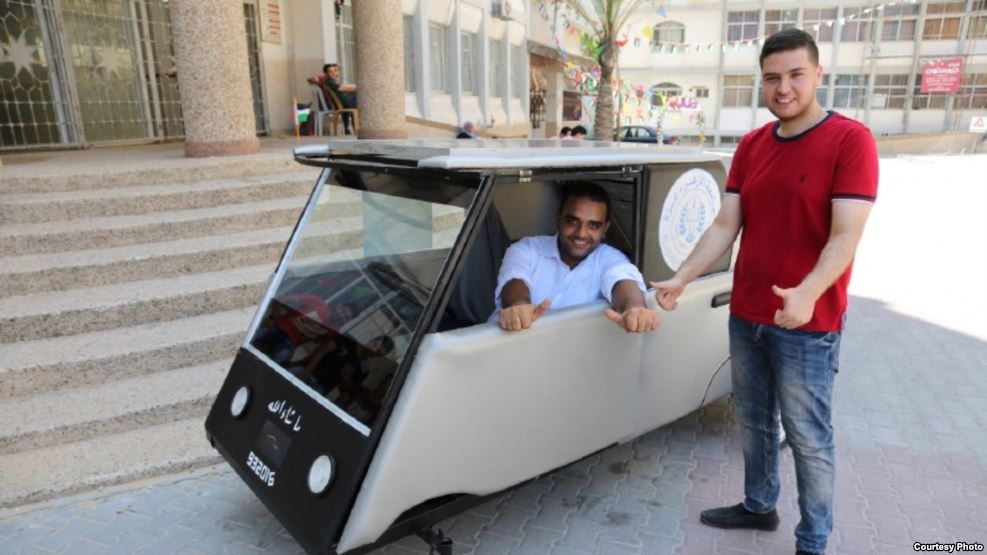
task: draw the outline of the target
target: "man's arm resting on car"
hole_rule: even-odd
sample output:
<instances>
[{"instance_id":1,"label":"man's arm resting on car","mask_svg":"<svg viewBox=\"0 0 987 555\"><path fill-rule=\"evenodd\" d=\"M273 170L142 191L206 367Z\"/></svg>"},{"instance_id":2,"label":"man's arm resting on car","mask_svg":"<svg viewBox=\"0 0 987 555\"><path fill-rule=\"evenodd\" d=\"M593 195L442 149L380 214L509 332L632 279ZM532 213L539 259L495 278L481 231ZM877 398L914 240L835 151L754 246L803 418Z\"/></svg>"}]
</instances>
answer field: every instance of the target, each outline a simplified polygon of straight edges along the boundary
<instances>
[{"instance_id":1,"label":"man's arm resting on car","mask_svg":"<svg viewBox=\"0 0 987 555\"><path fill-rule=\"evenodd\" d=\"M627 279L619 281L612 290L612 309L606 310L606 315L609 319L629 333L634 333L652 331L658 327L659 319L657 311L647 307L645 298L637 281Z\"/></svg>"}]
</instances>

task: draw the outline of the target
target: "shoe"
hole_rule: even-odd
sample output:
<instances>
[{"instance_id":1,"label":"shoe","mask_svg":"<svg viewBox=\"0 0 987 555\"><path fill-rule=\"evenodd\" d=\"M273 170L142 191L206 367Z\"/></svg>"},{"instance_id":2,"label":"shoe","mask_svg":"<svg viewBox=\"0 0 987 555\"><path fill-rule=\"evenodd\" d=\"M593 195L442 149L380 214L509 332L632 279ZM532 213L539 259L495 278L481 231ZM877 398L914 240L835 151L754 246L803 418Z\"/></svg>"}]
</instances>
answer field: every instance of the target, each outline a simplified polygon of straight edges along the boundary
<instances>
[{"instance_id":1,"label":"shoe","mask_svg":"<svg viewBox=\"0 0 987 555\"><path fill-rule=\"evenodd\" d=\"M796 555L823 555L823 554L815 552L804 551L802 550L798 550L797 552L796 550Z\"/></svg>"},{"instance_id":2,"label":"shoe","mask_svg":"<svg viewBox=\"0 0 987 555\"><path fill-rule=\"evenodd\" d=\"M719 528L745 528L772 531L778 528L779 518L776 510L761 514L748 511L742 503L733 506L706 510L701 513L701 522L707 525Z\"/></svg>"}]
</instances>

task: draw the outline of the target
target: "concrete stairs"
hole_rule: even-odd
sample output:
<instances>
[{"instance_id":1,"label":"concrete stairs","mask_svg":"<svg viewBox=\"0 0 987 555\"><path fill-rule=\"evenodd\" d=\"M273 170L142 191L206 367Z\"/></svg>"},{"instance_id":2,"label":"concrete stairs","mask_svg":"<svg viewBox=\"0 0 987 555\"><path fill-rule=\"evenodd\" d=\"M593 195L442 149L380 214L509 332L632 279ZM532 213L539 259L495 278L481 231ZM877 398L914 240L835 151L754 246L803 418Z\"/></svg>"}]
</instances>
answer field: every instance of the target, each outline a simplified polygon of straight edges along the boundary
<instances>
[{"instance_id":1,"label":"concrete stairs","mask_svg":"<svg viewBox=\"0 0 987 555\"><path fill-rule=\"evenodd\" d=\"M203 421L319 171L295 164L286 149L277 153L208 161L170 160L126 160L122 164L31 172L9 165L0 172L0 507L8 507L166 472L172 472L217 462L220 458L204 439ZM343 249L352 244L353 218L343 206L319 239L335 239Z\"/></svg>"}]
</instances>

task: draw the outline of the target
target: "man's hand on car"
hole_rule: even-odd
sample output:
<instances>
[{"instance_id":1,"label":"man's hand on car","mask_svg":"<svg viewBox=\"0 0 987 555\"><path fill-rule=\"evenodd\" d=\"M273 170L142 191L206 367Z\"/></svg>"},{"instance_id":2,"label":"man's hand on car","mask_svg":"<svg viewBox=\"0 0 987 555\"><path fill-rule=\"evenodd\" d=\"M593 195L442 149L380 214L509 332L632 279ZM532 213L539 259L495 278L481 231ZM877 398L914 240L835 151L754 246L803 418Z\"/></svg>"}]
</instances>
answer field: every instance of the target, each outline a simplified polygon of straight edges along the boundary
<instances>
[{"instance_id":1,"label":"man's hand on car","mask_svg":"<svg viewBox=\"0 0 987 555\"><path fill-rule=\"evenodd\" d=\"M499 326L506 331L518 331L530 328L533 323L547 310L551 304L551 299L546 299L537 305L529 303L524 303L501 309L499 315Z\"/></svg>"},{"instance_id":2,"label":"man's hand on car","mask_svg":"<svg viewBox=\"0 0 987 555\"><path fill-rule=\"evenodd\" d=\"M687 285L677 275L670 279L659 282L649 282L650 287L656 289L655 297L658 303L663 309L668 311L675 310L678 304L677 300L684 290Z\"/></svg>"},{"instance_id":3,"label":"man's hand on car","mask_svg":"<svg viewBox=\"0 0 987 555\"><path fill-rule=\"evenodd\" d=\"M622 314L613 309L607 309L606 314L607 318L629 333L636 333L654 331L659 326L659 316L657 311L646 307L634 307L626 309Z\"/></svg>"}]
</instances>

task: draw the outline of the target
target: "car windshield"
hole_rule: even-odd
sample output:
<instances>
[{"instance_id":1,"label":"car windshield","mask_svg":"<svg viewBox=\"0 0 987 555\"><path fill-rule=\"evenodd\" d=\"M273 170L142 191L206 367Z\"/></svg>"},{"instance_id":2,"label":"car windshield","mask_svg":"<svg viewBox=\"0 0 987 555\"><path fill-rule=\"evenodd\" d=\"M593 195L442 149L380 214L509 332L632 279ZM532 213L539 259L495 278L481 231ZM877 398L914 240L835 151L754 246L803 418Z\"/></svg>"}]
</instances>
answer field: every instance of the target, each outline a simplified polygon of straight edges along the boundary
<instances>
[{"instance_id":1,"label":"car windshield","mask_svg":"<svg viewBox=\"0 0 987 555\"><path fill-rule=\"evenodd\" d=\"M382 173L334 171L328 183L316 191L317 199L304 216L291 241L284 266L264 307L249 345L281 371L293 376L305 392L330 402L323 404L355 427L367 434L383 403L390 384L405 355L450 250L464 222L466 210L474 197L480 178L468 176L458 183L439 178L411 177Z\"/></svg>"}]
</instances>

